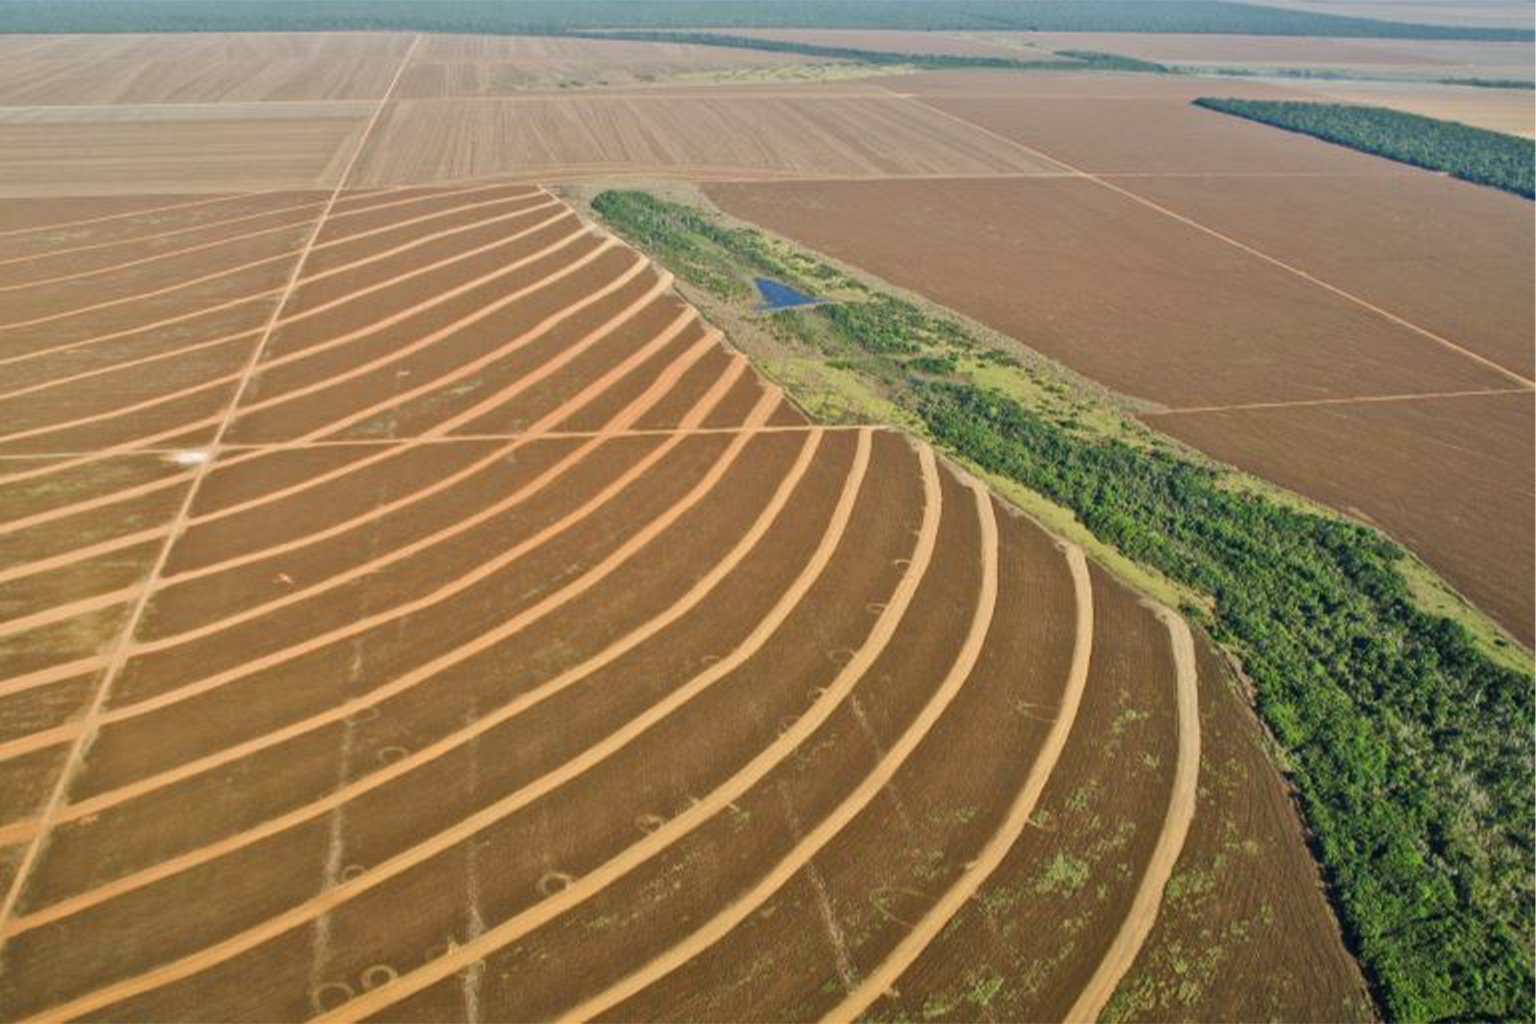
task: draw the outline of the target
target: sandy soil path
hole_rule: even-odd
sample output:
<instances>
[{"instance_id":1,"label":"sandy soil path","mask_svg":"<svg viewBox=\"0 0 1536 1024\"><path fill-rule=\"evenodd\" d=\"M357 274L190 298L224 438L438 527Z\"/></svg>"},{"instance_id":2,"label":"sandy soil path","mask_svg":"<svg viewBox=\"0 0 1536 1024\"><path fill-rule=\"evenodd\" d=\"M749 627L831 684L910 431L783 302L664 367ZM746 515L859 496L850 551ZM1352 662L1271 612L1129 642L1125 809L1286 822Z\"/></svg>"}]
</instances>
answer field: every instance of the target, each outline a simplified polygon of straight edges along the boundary
<instances>
[{"instance_id":1,"label":"sandy soil path","mask_svg":"<svg viewBox=\"0 0 1536 1024\"><path fill-rule=\"evenodd\" d=\"M960 692L976 664L992 623L998 595L998 531L990 494L980 484L970 484L980 520L982 572L980 592L968 633L950 668L918 715L859 785L742 896L733 901L686 938L605 989L560 1015L559 1020L566 1023L592 1020L670 973L724 938L779 891L880 794Z\"/></svg>"},{"instance_id":2,"label":"sandy soil path","mask_svg":"<svg viewBox=\"0 0 1536 1024\"><path fill-rule=\"evenodd\" d=\"M1178 732L1177 758L1172 791L1162 827L1126 917L1095 972L1067 1014L1067 1021L1096 1021L1152 931L1168 883L1188 835L1197 805L1200 752L1200 732L1197 664L1193 638L1186 622L1172 610L1159 606L1157 613L1167 627L1176 673Z\"/></svg>"},{"instance_id":3,"label":"sandy soil path","mask_svg":"<svg viewBox=\"0 0 1536 1024\"><path fill-rule=\"evenodd\" d=\"M891 954L824 1018L829 1021L853 1021L897 982L902 973L915 961L1000 864L1024 830L1068 740L1087 684L1093 642L1094 618L1091 581L1083 551L1074 545L1065 548L1076 599L1074 644L1071 664L1057 715L1021 789L1000 826L968 868L934 906L917 922Z\"/></svg>"}]
</instances>

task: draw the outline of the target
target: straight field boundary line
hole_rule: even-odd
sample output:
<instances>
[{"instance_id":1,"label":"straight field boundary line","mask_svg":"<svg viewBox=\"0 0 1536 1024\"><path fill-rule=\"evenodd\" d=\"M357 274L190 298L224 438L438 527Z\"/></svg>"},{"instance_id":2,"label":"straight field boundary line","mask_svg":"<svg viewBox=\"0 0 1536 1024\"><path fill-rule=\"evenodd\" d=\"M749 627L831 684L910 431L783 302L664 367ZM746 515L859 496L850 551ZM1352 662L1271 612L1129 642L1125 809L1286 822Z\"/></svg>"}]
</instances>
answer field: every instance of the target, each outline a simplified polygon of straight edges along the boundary
<instances>
[{"instance_id":1,"label":"straight field boundary line","mask_svg":"<svg viewBox=\"0 0 1536 1024\"><path fill-rule=\"evenodd\" d=\"M1142 413L1142 418L1151 419L1163 417L1212 413L1255 411L1262 410L1386 403L1395 403L1456 398L1528 394L1536 392L1532 387L1485 389L1317 399L1171 408L1165 410Z\"/></svg>"},{"instance_id":2,"label":"straight field boundary line","mask_svg":"<svg viewBox=\"0 0 1536 1024\"><path fill-rule=\"evenodd\" d=\"M1312 274L1304 269L1268 254L1236 238L1121 186L1024 143L1006 136L910 95L886 90L914 104L964 125L1035 157L1047 160L1086 180L1091 181L1162 215L1186 225L1253 257L1287 272L1359 307L1485 367L1524 387L1536 387L1536 380L1528 378L1443 336Z\"/></svg>"},{"instance_id":3,"label":"straight field boundary line","mask_svg":"<svg viewBox=\"0 0 1536 1024\"><path fill-rule=\"evenodd\" d=\"M191 517L193 505L216 459L211 457L200 463L151 569L114 643L97 688L37 823L36 830L26 849L0 906L0 937L11 919L75 777L96 734L111 689L127 663L133 637L177 541ZM207 452L216 454L259 367L281 313L293 293L307 259L357 163L359 157L422 37L414 34L370 120L366 124L325 205L317 217L304 248L298 253L284 290L273 306L260 338L252 351Z\"/></svg>"},{"instance_id":4,"label":"straight field boundary line","mask_svg":"<svg viewBox=\"0 0 1536 1024\"><path fill-rule=\"evenodd\" d=\"M827 174L705 165L647 165L614 163L599 165L567 165L557 172L553 167L523 168L456 177L428 177L418 181L401 181L369 187L418 188L459 186L479 182L505 180L509 183L526 183L544 187L598 179L676 179L701 184L759 184L915 181L1061 180L1083 178L1082 174L1064 171L1006 172L967 171L903 174ZM1374 172L1108 172L1100 177L1175 178L1211 179L1220 178L1269 178L1366 179L1411 177L1433 172L1409 170L1385 170Z\"/></svg>"}]
</instances>

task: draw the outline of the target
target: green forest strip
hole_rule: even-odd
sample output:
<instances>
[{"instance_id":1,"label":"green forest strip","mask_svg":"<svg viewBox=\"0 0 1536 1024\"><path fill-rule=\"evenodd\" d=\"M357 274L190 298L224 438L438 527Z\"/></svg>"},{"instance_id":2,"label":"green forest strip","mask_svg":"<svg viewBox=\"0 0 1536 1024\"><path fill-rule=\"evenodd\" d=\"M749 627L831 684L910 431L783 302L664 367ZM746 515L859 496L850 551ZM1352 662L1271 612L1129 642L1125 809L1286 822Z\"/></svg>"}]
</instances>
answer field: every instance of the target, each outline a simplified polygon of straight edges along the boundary
<instances>
[{"instance_id":1,"label":"green forest strip","mask_svg":"<svg viewBox=\"0 0 1536 1024\"><path fill-rule=\"evenodd\" d=\"M1443 172L1473 183L1492 186L1529 198L1536 197L1536 140L1380 107L1324 103L1204 97L1194 100L1196 105L1306 135L1418 167Z\"/></svg>"},{"instance_id":2,"label":"green forest strip","mask_svg":"<svg viewBox=\"0 0 1536 1024\"><path fill-rule=\"evenodd\" d=\"M1495 89L1505 89L1536 90L1536 81L1519 79L1459 78L1447 78L1439 80L1438 84Z\"/></svg>"},{"instance_id":3,"label":"green forest strip","mask_svg":"<svg viewBox=\"0 0 1536 1024\"><path fill-rule=\"evenodd\" d=\"M1038 494L1075 515L1076 525L1186 595L1183 608L1240 660L1255 689L1258 709L1283 751L1283 767L1294 780L1339 916L1390 1020L1531 1019L1532 1013L1532 688L1528 656L1509 647L1503 665L1456 622L1421 611L1404 580L1405 551L1378 532L1281 494L1198 458L1107 407L1108 398L1076 397L1062 379L1001 352L961 322L866 285L811 255L753 229L729 227L710 214L641 192L609 190L591 204L614 230L668 266L711 315L768 332L772 349L796 352L848 380L852 405L918 431L1016 494ZM837 303L749 319L753 275L764 275ZM789 376L781 379L802 404L826 417L827 402Z\"/></svg>"},{"instance_id":4,"label":"green forest strip","mask_svg":"<svg viewBox=\"0 0 1536 1024\"><path fill-rule=\"evenodd\" d=\"M0 32L17 33L379 30L513 34L622 29L843 28L1009 31L1094 31L1528 41L1536 37L1528 30L1412 24L1214 0L947 0L941 3L910 0L755 0L749 3L711 0L238 0L0 0Z\"/></svg>"}]
</instances>

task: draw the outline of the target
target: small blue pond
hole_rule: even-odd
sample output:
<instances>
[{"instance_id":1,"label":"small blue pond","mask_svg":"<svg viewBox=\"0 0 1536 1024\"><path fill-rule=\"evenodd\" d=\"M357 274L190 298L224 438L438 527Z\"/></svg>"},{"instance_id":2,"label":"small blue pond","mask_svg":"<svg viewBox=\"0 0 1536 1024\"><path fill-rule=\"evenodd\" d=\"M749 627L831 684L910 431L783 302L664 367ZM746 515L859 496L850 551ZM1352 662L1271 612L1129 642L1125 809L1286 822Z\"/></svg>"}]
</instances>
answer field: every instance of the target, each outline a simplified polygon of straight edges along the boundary
<instances>
[{"instance_id":1,"label":"small blue pond","mask_svg":"<svg viewBox=\"0 0 1536 1024\"><path fill-rule=\"evenodd\" d=\"M753 280L763 300L757 309L766 312L817 304L820 300L800 292L781 282L768 278L758 277Z\"/></svg>"}]
</instances>

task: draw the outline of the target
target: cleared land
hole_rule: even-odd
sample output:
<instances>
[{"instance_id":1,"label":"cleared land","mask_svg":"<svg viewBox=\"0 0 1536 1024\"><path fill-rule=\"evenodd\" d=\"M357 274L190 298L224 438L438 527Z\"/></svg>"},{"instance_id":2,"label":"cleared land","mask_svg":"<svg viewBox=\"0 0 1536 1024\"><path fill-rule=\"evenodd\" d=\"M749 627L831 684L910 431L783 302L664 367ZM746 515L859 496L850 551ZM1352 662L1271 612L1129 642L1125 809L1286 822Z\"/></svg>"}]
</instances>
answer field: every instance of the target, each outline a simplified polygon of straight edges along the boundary
<instances>
[{"instance_id":1,"label":"cleared land","mask_svg":"<svg viewBox=\"0 0 1536 1024\"><path fill-rule=\"evenodd\" d=\"M715 184L706 189L723 208L960 310L1120 391L1172 409L1529 390L1532 268L1522 201L1280 132L1267 139L1207 122L1179 96L1107 99L1110 81L1061 83L1061 99L1027 105L1006 97L1007 89L1034 90L1051 78L943 74L916 78L929 104L1098 176L1067 179ZM1489 546L1465 542L1466 522L1439 489L1416 492L1415 550L1522 640L1531 640L1532 582L1529 561L1498 554L1528 546L1527 515L1489 517ZM1216 454L1243 467L1275 475L1299 491L1386 524L1401 517L1402 488L1386 486L1367 452L1343 446L1275 445L1254 435L1252 451L1229 434ZM1517 434L1491 433L1484 461L1454 467L1480 473L1479 494L1528 478L1528 451ZM1373 405L1371 416L1394 418L1414 457L1449 470L1456 458L1408 401ZM927 259L911 260L912 224L923 225ZM1291 416L1329 415L1302 405Z\"/></svg>"},{"instance_id":2,"label":"cleared land","mask_svg":"<svg viewBox=\"0 0 1536 1024\"><path fill-rule=\"evenodd\" d=\"M1118 33L1023 33L1007 36L1020 44L1056 49L1080 49L1104 51L1161 63L1207 67L1265 68L1270 67L1297 67L1346 71L1362 75L1390 73L1436 78L1462 76L1529 78L1531 74L1530 43L1510 42L1266 36L1206 34Z\"/></svg>"},{"instance_id":3,"label":"cleared land","mask_svg":"<svg viewBox=\"0 0 1536 1024\"><path fill-rule=\"evenodd\" d=\"M882 969L900 976L989 870L986 849L1008 850L1057 765L1101 762L1068 752L1078 703L1134 629L1097 606L1134 607L1125 592L899 433L811 426L669 290L670 279L531 185L489 183L458 188L138 200L17 212L0 240L0 288L6 289L0 539L0 790L6 794L3 1006L8 1016L461 1016L517 1019L653 1004L664 1016L692 1013L703 976L719 1010L808 1014ZM1177 629L1140 609L1136 676L1151 701L1196 701L1198 676L1173 669ZM1193 783L1196 722L1146 734L1165 767ZM1073 970L1093 974L1128 908L1111 903ZM1177 856L1184 834L1141 806L1138 835ZM985 752L957 772L952 750L966 742ZM1157 807L1172 798L1155 784L1137 801ZM786 941L819 930L830 946ZM1109 987L1130 965L1109 960Z\"/></svg>"},{"instance_id":4,"label":"cleared land","mask_svg":"<svg viewBox=\"0 0 1536 1024\"><path fill-rule=\"evenodd\" d=\"M916 110L894 97L836 93L782 94L766 89L733 91L731 96L665 94L659 95L541 97L500 101L400 101L391 104L359 166L358 181L365 185L416 183L505 175L554 180L610 175L705 177L885 176L889 175L1031 173L1045 166L998 140L936 113Z\"/></svg>"},{"instance_id":5,"label":"cleared land","mask_svg":"<svg viewBox=\"0 0 1536 1024\"><path fill-rule=\"evenodd\" d=\"M406 99L505 95L529 89L616 87L664 82L681 77L802 66L808 59L797 55L724 49L697 45L560 38L435 35L425 40L400 84L396 95Z\"/></svg>"},{"instance_id":6,"label":"cleared land","mask_svg":"<svg viewBox=\"0 0 1536 1024\"><path fill-rule=\"evenodd\" d=\"M1527 137L1536 135L1536 99L1531 90L1489 88L1466 86L1402 83L1306 82L1295 85L1300 92L1329 101L1379 106Z\"/></svg>"},{"instance_id":7,"label":"cleared land","mask_svg":"<svg viewBox=\"0 0 1536 1024\"><path fill-rule=\"evenodd\" d=\"M39 107L0 109L0 195L60 195L205 191L320 187L333 186L366 121L369 105L315 103L236 106L43 108Z\"/></svg>"},{"instance_id":8,"label":"cleared land","mask_svg":"<svg viewBox=\"0 0 1536 1024\"><path fill-rule=\"evenodd\" d=\"M1442 25L1460 25L1503 28L1532 28L1536 21L1536 12L1523 0L1271 0L1275 5L1324 14L1377 18L1403 22Z\"/></svg>"},{"instance_id":9,"label":"cleared land","mask_svg":"<svg viewBox=\"0 0 1536 1024\"><path fill-rule=\"evenodd\" d=\"M0 106L55 106L273 101L379 99L410 42L410 35L379 33L218 33L179 36L149 35L55 36L25 37L26 47L12 36L0 52Z\"/></svg>"}]
</instances>

